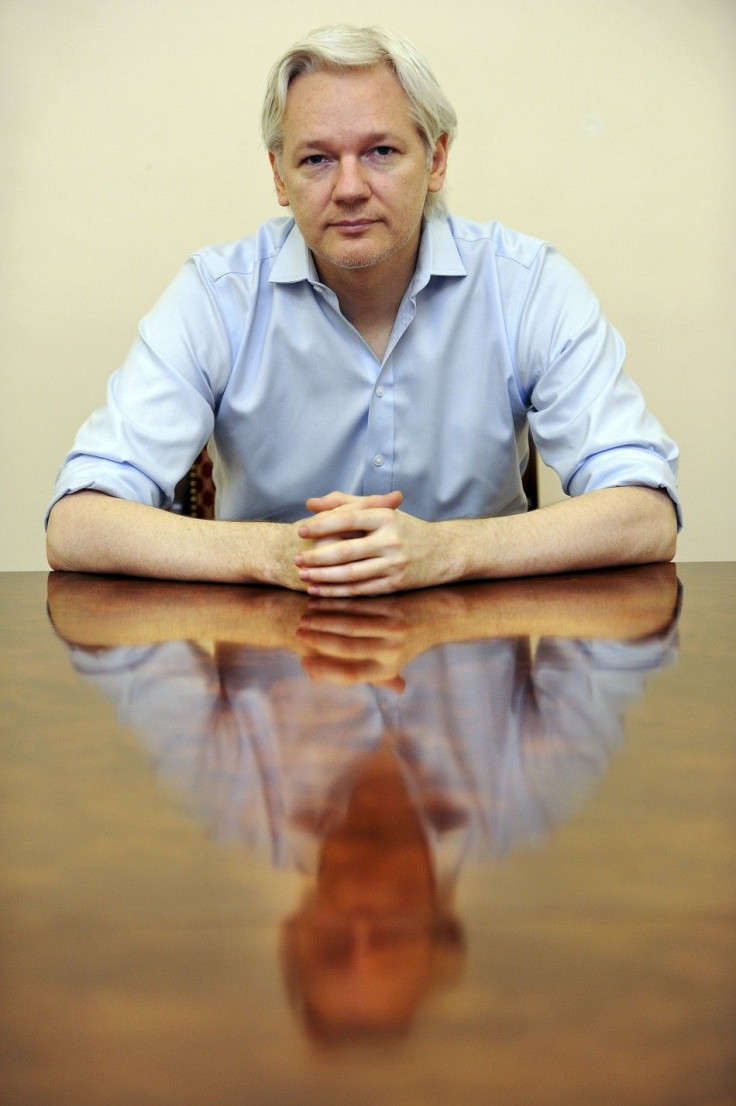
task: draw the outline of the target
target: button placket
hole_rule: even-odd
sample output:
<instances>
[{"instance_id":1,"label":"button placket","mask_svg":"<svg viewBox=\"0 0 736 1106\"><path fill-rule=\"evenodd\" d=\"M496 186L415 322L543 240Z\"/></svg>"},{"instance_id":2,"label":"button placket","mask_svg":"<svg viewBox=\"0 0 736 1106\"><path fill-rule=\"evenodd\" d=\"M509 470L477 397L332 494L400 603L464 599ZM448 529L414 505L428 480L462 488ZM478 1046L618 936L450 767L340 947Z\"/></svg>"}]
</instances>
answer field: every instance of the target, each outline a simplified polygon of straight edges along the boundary
<instances>
[{"instance_id":1,"label":"button placket","mask_svg":"<svg viewBox=\"0 0 736 1106\"><path fill-rule=\"evenodd\" d=\"M383 494L391 490L393 478L393 459L394 419L391 357L384 361L372 391L367 428L364 479L365 494Z\"/></svg>"}]
</instances>

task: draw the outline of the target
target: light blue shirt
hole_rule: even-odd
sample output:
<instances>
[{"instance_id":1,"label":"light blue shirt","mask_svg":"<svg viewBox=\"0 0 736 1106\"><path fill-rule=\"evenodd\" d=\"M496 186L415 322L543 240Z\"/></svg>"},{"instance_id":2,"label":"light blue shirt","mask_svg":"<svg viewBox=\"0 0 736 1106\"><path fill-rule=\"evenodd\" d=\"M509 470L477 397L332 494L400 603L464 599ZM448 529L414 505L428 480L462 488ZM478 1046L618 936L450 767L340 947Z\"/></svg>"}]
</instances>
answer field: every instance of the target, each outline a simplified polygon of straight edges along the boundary
<instances>
[{"instance_id":1,"label":"light blue shirt","mask_svg":"<svg viewBox=\"0 0 736 1106\"><path fill-rule=\"evenodd\" d=\"M402 490L405 511L425 519L509 515L527 509L520 479L528 457L527 423L545 462L555 468L568 495L623 484L666 488L679 510L676 489L677 448L647 409L637 386L623 373L624 345L581 276L549 245L500 226L450 217L430 219L424 227L415 274L403 298L382 361L342 314L334 293L320 281L311 255L292 218L267 221L254 236L194 254L142 324L126 363L109 380L107 403L82 426L58 476L53 499L87 488L161 507L170 506L175 486L206 442L214 459L218 518L293 521L306 515L305 499L337 489L358 495Z\"/></svg>"}]
</instances>

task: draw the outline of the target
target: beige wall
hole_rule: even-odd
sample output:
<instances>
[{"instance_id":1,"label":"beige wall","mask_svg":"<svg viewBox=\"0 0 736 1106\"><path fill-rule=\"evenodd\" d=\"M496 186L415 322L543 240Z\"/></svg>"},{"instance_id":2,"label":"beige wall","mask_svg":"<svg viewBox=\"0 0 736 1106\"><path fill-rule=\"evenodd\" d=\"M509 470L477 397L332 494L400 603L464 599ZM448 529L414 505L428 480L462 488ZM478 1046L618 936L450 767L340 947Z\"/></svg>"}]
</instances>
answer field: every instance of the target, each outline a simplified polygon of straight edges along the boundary
<instances>
[{"instance_id":1,"label":"beige wall","mask_svg":"<svg viewBox=\"0 0 736 1106\"><path fill-rule=\"evenodd\" d=\"M256 123L269 62L299 34L326 21L383 22L411 35L426 52L458 111L462 129L451 161L450 200L456 212L483 220L493 218L553 241L586 275L629 344L629 367L682 452L681 485L687 518L679 559L733 559L736 555L731 419L734 415L734 73L736 6L732 0L469 0L430 5L424 0L281 0L277 5L244 0L3 0L0 4L0 104L3 241L2 294L2 432L6 453L0 570L45 568L41 517L56 471L80 421L102 400L106 378L125 355L137 323L192 248L249 233L262 219L278 214Z\"/></svg>"}]
</instances>

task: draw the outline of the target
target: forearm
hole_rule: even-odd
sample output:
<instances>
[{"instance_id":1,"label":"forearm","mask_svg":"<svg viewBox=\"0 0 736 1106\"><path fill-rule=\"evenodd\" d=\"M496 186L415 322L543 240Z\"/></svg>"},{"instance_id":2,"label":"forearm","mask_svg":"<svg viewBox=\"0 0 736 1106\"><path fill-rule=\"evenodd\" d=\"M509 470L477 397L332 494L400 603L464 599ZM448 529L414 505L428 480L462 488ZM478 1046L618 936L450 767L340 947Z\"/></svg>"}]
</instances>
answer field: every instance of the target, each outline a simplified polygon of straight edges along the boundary
<instances>
[{"instance_id":1,"label":"forearm","mask_svg":"<svg viewBox=\"0 0 736 1106\"><path fill-rule=\"evenodd\" d=\"M94 492L82 492L62 498L52 509L47 532L47 556L52 569L130 575L176 580L274 584L304 590L293 564L294 554L301 544L293 525L262 522L215 522L190 518Z\"/></svg>"},{"instance_id":2,"label":"forearm","mask_svg":"<svg viewBox=\"0 0 736 1106\"><path fill-rule=\"evenodd\" d=\"M464 520L443 524L453 528L451 542L456 560L457 579L492 578L537 575L596 568L670 561L675 554L676 520L673 506L667 494L656 489L636 486L606 489L576 497L527 514L480 520Z\"/></svg>"}]
</instances>

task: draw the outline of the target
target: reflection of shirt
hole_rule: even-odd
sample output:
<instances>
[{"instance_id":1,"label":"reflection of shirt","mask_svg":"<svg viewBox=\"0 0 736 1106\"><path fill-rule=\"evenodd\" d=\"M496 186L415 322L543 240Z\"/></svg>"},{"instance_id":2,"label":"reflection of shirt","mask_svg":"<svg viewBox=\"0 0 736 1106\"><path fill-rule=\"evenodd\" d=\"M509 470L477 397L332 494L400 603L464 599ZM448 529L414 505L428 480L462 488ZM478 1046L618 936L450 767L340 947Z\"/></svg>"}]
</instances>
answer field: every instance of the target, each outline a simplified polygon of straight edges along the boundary
<instances>
[{"instance_id":1,"label":"reflection of shirt","mask_svg":"<svg viewBox=\"0 0 736 1106\"><path fill-rule=\"evenodd\" d=\"M218 669L216 658L191 643L173 642L145 649L119 649L95 653L73 650L74 666L115 703L120 722L140 732L160 776L176 790L216 836L269 845L276 863L306 864L305 835L317 833L328 805L333 815L334 790L363 755L374 750L388 732L436 853L444 836L462 823L464 848L503 854L520 841L535 839L571 812L604 772L611 752L623 742L623 713L642 693L646 673L674 659L674 643L658 641L632 644L551 639L541 641L532 667L527 639L498 639L440 646L414 659L403 671L407 686L403 694L365 684L344 688L310 681L292 653L229 647Z\"/></svg>"},{"instance_id":2,"label":"reflection of shirt","mask_svg":"<svg viewBox=\"0 0 736 1106\"><path fill-rule=\"evenodd\" d=\"M107 404L82 427L57 481L55 497L88 487L157 506L169 505L175 485L212 433L218 513L223 518L269 518L290 522L305 515L305 499L337 489L360 495L402 489L405 510L425 519L514 514L527 509L519 474L527 462L527 419L545 461L558 470L565 490L573 494L615 485L661 485L675 498L676 448L647 410L638 389L621 371L625 348L580 276L548 245L493 224L482 225L459 219L432 218L424 228L415 275L403 299L382 362L341 313L334 293L319 282L311 255L290 218L265 223L254 237L195 253L142 325L125 367L111 378Z\"/></svg>"}]
</instances>

